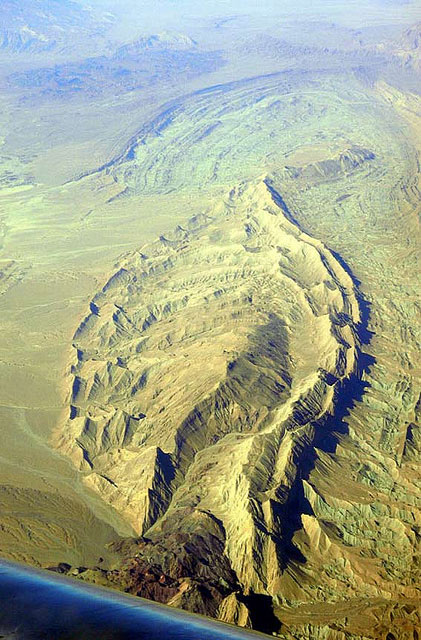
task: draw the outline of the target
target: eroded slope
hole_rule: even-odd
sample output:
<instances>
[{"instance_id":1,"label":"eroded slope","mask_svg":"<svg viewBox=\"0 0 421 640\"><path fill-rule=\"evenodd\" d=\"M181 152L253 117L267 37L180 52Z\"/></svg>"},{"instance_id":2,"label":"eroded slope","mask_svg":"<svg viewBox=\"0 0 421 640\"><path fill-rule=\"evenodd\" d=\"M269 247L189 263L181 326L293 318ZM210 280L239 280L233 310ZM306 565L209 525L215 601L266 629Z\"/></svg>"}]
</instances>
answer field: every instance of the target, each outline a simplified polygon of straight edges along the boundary
<instances>
[{"instance_id":1,"label":"eroded slope","mask_svg":"<svg viewBox=\"0 0 421 640\"><path fill-rule=\"evenodd\" d=\"M233 182L248 183L186 227L124 259L104 289L93 298L90 312L75 335L75 350L68 385L68 410L58 438L61 450L72 456L90 486L96 487L144 536L120 547L127 560L118 574L87 572L85 578L118 584L131 592L291 638L383 638L388 633L412 640L420 617L417 582L419 507L419 320L419 219L418 98L403 96L387 85L368 86L349 76L293 73L218 86L169 105L131 140L125 153L103 169L121 190L118 202L130 204L132 197L216 197ZM300 230L322 239L346 260L365 292L356 316L355 286L343 260Z\"/></svg>"},{"instance_id":2,"label":"eroded slope","mask_svg":"<svg viewBox=\"0 0 421 640\"><path fill-rule=\"evenodd\" d=\"M214 527L229 570L228 582L241 584L244 591L276 593L279 578L293 550L288 543L295 523L284 521L289 502L302 490L300 478L313 446L316 419L320 430L332 407L335 393L356 368L357 344L356 329L361 317L352 279L323 244L300 231L289 219L278 195L265 180L235 188L219 206L192 219L189 225L125 257L101 291L92 299L90 311L74 335L74 357L68 376L69 412L57 435L57 446L71 457L85 475L85 480L130 521L136 530L157 543L178 532L189 530L194 522L203 529L203 519ZM210 536L205 525L201 538ZM295 521L300 514L289 515Z\"/></svg>"}]
</instances>

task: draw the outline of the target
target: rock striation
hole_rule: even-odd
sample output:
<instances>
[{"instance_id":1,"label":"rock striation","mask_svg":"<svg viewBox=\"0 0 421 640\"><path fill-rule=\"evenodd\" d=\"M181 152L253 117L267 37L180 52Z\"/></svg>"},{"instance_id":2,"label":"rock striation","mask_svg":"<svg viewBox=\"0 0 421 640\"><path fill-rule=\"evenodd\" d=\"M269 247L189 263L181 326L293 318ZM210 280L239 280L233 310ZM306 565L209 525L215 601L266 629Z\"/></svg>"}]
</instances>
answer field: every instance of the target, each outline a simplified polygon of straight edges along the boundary
<instances>
[{"instance_id":1,"label":"rock striation","mask_svg":"<svg viewBox=\"0 0 421 640\"><path fill-rule=\"evenodd\" d=\"M72 459L84 475L84 481L122 514L145 540L142 556L149 553L171 577L198 577L247 593L277 594L280 578L290 558L300 554L290 540L299 524L305 507L303 478L313 462L315 443L331 437L328 424L338 391L357 369L360 312L354 282L332 253L319 241L302 232L267 179L235 187L220 204L190 220L189 224L128 255L92 300L89 312L75 331L72 360L67 375L68 410L55 436L58 448ZM247 622L246 606L220 597L221 617L232 616Z\"/></svg>"},{"instance_id":2,"label":"rock striation","mask_svg":"<svg viewBox=\"0 0 421 640\"><path fill-rule=\"evenodd\" d=\"M139 538L124 541L114 549L123 558L118 570L88 569L79 577L115 586L177 606L290 638L416 640L421 616L419 604L419 396L419 101L415 94L405 95L382 82L368 87L356 80L292 73L215 87L169 104L131 139L124 153L102 168L121 188L120 206L130 205L135 197L152 202L205 202L193 219L156 241L122 257L104 286L98 290L75 334L66 379L66 410L55 438L56 445L76 463L85 481L134 526Z\"/></svg>"}]
</instances>

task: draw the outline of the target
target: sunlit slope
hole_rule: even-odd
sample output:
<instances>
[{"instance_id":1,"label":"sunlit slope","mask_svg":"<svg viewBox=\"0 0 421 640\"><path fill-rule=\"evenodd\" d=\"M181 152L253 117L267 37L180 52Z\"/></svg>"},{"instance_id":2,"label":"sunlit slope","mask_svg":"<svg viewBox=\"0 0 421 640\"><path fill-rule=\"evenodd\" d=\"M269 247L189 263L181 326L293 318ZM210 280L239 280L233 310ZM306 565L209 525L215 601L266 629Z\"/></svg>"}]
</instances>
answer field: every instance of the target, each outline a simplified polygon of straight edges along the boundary
<instances>
[{"instance_id":1,"label":"sunlit slope","mask_svg":"<svg viewBox=\"0 0 421 640\"><path fill-rule=\"evenodd\" d=\"M130 141L125 153L103 168L107 180L93 175L81 182L86 186L114 182L110 207L92 211L86 220L100 230L101 217L111 210L130 217L130 241L139 248L122 256L95 293L74 336L71 359L65 366L66 410L55 432L55 445L72 458L85 481L146 537L122 547L128 561L119 574L88 572L86 578L103 580L172 604L292 636L329 638L330 629L372 639L392 631L406 639L416 626L419 496L419 284L418 169L413 122L418 122L412 99L410 120L402 117L406 102L391 90L362 85L357 78L323 74L284 74L212 88L168 105ZM153 244L143 245L143 235L165 211L183 208L193 218ZM257 614L263 605L257 594L276 615L264 624ZM357 616L362 597L367 618Z\"/></svg>"},{"instance_id":2,"label":"sunlit slope","mask_svg":"<svg viewBox=\"0 0 421 640\"><path fill-rule=\"evenodd\" d=\"M195 217L188 226L124 258L116 272L92 300L90 312L74 335L75 361L69 373L71 408L60 437L60 448L68 452L86 474L86 480L127 517L140 534L148 530L170 505L175 489L184 484L181 493L205 491L203 509L210 509L218 517L231 519L234 502L246 517L249 489L231 488L221 468L215 467L207 482L195 464L206 467L205 458L222 455L222 466L231 449L233 460L239 456L238 484L242 485L242 469L255 445L267 449L267 475L279 474L271 489L286 492L294 474L291 457L312 438L311 421L330 409L336 384L354 370L356 357L355 327L359 322L359 312L351 278L321 243L300 232L273 199L270 189L263 181L233 191L224 202L205 215ZM232 555L239 558L245 575L253 563L247 543L239 555L241 524L232 520Z\"/></svg>"}]
</instances>

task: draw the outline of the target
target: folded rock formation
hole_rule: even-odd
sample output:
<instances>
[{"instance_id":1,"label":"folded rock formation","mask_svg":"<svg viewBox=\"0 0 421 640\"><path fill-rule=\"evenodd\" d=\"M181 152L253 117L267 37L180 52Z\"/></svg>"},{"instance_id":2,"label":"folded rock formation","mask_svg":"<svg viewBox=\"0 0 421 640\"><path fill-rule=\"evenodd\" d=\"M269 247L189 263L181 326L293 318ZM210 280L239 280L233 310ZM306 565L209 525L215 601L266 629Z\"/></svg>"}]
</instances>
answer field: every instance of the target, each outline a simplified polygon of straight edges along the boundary
<instances>
[{"instance_id":1,"label":"folded rock formation","mask_svg":"<svg viewBox=\"0 0 421 640\"><path fill-rule=\"evenodd\" d=\"M276 594L283 571L290 557L299 554L290 541L305 505L303 477L312 465L315 443L331 437L328 425L337 392L356 370L360 314L354 282L332 253L319 241L302 232L292 220L280 197L266 179L234 188L219 206L194 217L187 225L124 257L113 275L91 301L90 310L74 334L74 357L68 372L69 410L56 436L59 449L70 456L84 474L85 481L129 520L137 532L156 545L173 538L175 562L184 565L175 541L178 533L187 532L197 548L195 575L241 587L243 592ZM304 523L320 548L329 543L308 515ZM240 605L227 600L222 606L222 614L234 606L233 618L247 618ZM214 575L216 550L221 564L219 575Z\"/></svg>"}]
</instances>

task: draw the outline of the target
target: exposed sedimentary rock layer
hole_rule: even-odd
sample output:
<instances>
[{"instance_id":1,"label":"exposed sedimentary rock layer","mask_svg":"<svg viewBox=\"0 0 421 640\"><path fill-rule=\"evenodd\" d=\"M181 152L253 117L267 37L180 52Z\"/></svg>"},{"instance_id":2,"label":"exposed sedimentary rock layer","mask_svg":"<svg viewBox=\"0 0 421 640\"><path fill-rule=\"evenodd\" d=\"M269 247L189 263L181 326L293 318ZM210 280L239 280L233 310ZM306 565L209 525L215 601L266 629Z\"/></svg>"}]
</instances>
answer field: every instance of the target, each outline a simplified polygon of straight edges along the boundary
<instances>
[{"instance_id":1,"label":"exposed sedimentary rock layer","mask_svg":"<svg viewBox=\"0 0 421 640\"><path fill-rule=\"evenodd\" d=\"M290 539L297 516L288 506L302 490L300 477L311 462L313 439L318 438L332 409L335 393L355 369L358 349L356 331L360 315L354 284L344 268L322 243L302 232L290 219L280 197L265 180L235 187L224 201L210 211L197 215L188 225L123 258L116 271L91 301L90 311L74 335L74 357L68 372L69 410L56 436L59 449L69 455L84 473L86 481L129 520L138 532L157 542L179 531L197 527L221 542L228 569L245 591L276 593L279 579L292 550ZM244 617L241 607L235 615Z\"/></svg>"},{"instance_id":2,"label":"exposed sedimentary rock layer","mask_svg":"<svg viewBox=\"0 0 421 640\"><path fill-rule=\"evenodd\" d=\"M218 205L202 211L187 225L119 261L114 274L92 300L90 311L76 332L71 366L67 371L68 407L55 442L75 461L87 481L143 535L117 548L125 559L118 572L88 569L81 578L116 585L133 593L289 638L382 639L388 634L412 640L420 617L417 588L419 559L419 307L419 157L407 140L418 143L418 97L405 98L384 83L368 89L331 80L285 75L212 88L170 106L132 138L125 153L104 168L122 189L120 203L131 203L131 196L187 198L204 191L217 198L226 184L241 184ZM349 266L361 282L364 298L359 296ZM338 255L313 238L322 238ZM271 178L254 179L262 171Z\"/></svg>"}]
</instances>

